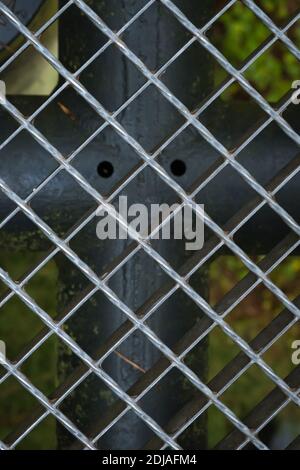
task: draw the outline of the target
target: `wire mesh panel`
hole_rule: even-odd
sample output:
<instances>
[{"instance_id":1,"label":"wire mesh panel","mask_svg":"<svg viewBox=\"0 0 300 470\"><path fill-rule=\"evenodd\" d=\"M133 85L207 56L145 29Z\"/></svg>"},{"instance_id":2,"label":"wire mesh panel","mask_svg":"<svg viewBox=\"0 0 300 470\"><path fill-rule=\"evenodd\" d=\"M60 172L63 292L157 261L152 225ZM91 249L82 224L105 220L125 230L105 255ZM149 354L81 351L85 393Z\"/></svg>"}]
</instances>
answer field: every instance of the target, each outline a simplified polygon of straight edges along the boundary
<instances>
[{"instance_id":1,"label":"wire mesh panel","mask_svg":"<svg viewBox=\"0 0 300 470\"><path fill-rule=\"evenodd\" d=\"M300 410L300 366L291 367L287 376L269 364L268 352L292 330L299 331L299 297L292 298L277 283L273 272L299 249L298 131L297 84L289 83L275 104L252 77L259 75L259 62L274 46L282 48L300 79L299 52L294 34L300 14L295 7L285 24L276 24L259 3L251 0L198 3L166 0L111 2L72 0L61 2L29 2L27 11L21 2L0 2L1 22L9 24L7 46L2 48L0 77L10 90L2 101L0 184L2 245L13 249L25 247L39 253L21 276L1 266L0 277L3 287L1 306L2 312L11 301L19 302L26 311L20 322L36 318L42 327L28 338L14 357L2 357L1 387L11 381L24 392L31 408L2 436L1 449L16 449L52 418L60 434L59 445L64 448L104 449L118 428L119 442L130 448L126 435L128 423L138 423L136 432L148 438L140 445L147 449L205 448L203 436L209 432L204 417L213 410L216 429L221 418L228 422L228 432L218 440L217 449L269 448L263 432L290 405ZM233 8L243 8L261 27L261 41L234 63L214 41L213 31ZM165 246L155 236L186 206L205 223L205 240L201 249L178 255L177 245ZM131 202L177 202L177 206L145 236L130 226L122 211L114 206L118 196L129 195ZM231 313L259 288L265 289L280 306L266 322L256 311L257 333L249 336L231 320ZM243 268L243 274L214 305L206 295L207 269L221 254L234 257ZM37 301L32 283L55 260L59 274L60 313L51 316L42 298ZM31 377L29 363L43 349L49 347L59 364L59 377L51 392L40 377ZM255 368L265 384L264 393L251 408L238 413L234 405L238 393L248 393L235 385ZM26 52L30 50L37 58L31 72L39 77L41 60L53 82L37 93L27 84L27 96L19 94L16 77L26 82ZM107 244L96 239L99 205L130 237L121 244L113 239ZM213 333L223 345L225 362L208 375L204 365L215 360L207 351ZM299 428L284 447L299 448ZM56 33L59 25L58 48L48 32ZM96 313L102 318L100 343ZM131 278L141 279L141 285L130 283ZM144 351L135 358L128 351ZM166 401L170 405L169 414L163 412ZM143 277L151 265L154 274ZM241 100L230 99L232 90ZM134 199L140 193L144 201Z\"/></svg>"}]
</instances>

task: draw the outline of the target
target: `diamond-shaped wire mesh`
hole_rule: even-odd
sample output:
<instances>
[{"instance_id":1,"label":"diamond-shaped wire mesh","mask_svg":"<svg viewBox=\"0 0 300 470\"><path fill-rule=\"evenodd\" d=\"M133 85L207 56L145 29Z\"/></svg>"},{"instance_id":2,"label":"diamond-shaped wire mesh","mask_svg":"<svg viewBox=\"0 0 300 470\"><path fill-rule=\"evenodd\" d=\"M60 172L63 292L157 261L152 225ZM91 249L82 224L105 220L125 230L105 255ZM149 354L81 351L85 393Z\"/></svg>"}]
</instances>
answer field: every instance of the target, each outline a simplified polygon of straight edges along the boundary
<instances>
[{"instance_id":1,"label":"diamond-shaped wire mesh","mask_svg":"<svg viewBox=\"0 0 300 470\"><path fill-rule=\"evenodd\" d=\"M264 187L237 158L273 121L293 143L300 144L299 135L283 116L292 99L291 94L275 109L246 77L250 66L278 41L299 61L300 52L288 34L300 17L297 11L285 26L279 28L253 0L243 0L242 4L250 10L270 34L262 45L249 56L239 69L233 65L210 40L209 31L226 12L236 4L236 0L229 1L203 25L194 24L180 8L180 2L160 0L173 21L179 22L189 35L189 40L154 72L120 37L159 0L144 1L131 19L116 32L83 0L69 0L34 33L20 21L12 3L0 2L1 18L9 23L26 39L25 43L0 66L0 73L4 72L29 46L36 50L60 76L59 87L29 116L25 116L8 98L1 106L19 123L1 144L1 150L10 145L24 130L52 159L55 164L38 184L24 195L18 193L18 187L0 178L1 192L14 203L14 208L1 223L2 229L19 213L24 214L39 230L52 247L48 255L17 283L4 269L0 268L0 279L10 289L1 301L1 308L14 296L20 299L30 311L40 319L45 328L13 362L6 359L1 384L13 377L37 402L37 409L9 440L1 443L3 449L16 447L44 420L52 416L86 448L95 449L99 440L127 413L132 412L153 431L153 446L181 449L178 438L212 406L234 425L232 431L219 447L241 449L251 442L257 449L267 449L266 445L259 436L260 431L287 406L300 404L299 374L294 373L284 379L268 365L263 356L275 342L299 321L299 300L291 301L272 279L271 272L299 246L299 225L289 212L276 200L275 195L294 178L299 169L299 155ZM194 263L175 268L150 244L151 234L145 239L127 225L126 221L113 210L112 200L130 184L134 184L136 176L147 166L180 198L181 206L189 204L199 216L203 215L195 201L199 191L215 179L224 168L235 171L254 195L252 200L229 221L227 231L208 214L204 213L204 222L212 235L200 256L196 257ZM129 233L132 240L132 249L127 249L101 278L71 247L70 242L96 215L95 207L69 231L65 238L61 237L38 214L33 202L48 184L63 170L94 203L101 204ZM137 167L126 178L122 178L108 197L104 197L73 163L77 155L108 127L118 134L120 141L139 157ZM163 78L175 62L193 45L201 45L227 74L227 78L196 111L191 111L167 85ZM54 319L35 301L26 288L31 279L60 252L92 286L80 294L64 318ZM233 84L237 84L256 104L266 117L258 127L244 138L234 150L229 150L201 119L201 115ZM78 145L75 141L67 158L51 141L46 131L35 124L35 120L51 102L68 88L72 90L97 116L99 123ZM112 112L107 110L80 81L81 74L112 45L141 76L140 85L129 99ZM151 153L122 124L118 117L152 86L181 117L183 124ZM189 128L193 128L222 158L220 165L211 167L205 174L205 180L188 192L161 165L159 158L164 149ZM86 61L71 71L42 43L40 34L75 6L99 31L99 43ZM92 357L62 326L78 312L93 295L100 292L124 315L127 322L121 333L114 331L97 358ZM138 315L111 288L108 281L138 252L145 252L174 283L154 292L143 315ZM54 400L49 399L42 389L31 381L23 371L22 366L51 336L55 335L81 363L75 375L60 386ZM93 437L81 430L60 408L61 403L92 374L100 379L116 395L118 402L111 404L111 421L98 429L96 422ZM114 351L122 357L119 348L135 329L161 353L160 366L145 371L136 395L126 392L104 368L105 360ZM201 397L185 406L177 421L176 430L171 424L163 427L140 406L141 398L162 382L165 376L174 369L181 373L190 384L201 393ZM173 350L148 326L148 322L158 309L177 291L181 291L198 306L206 316L202 326L183 337L178 348ZM217 251L224 246L248 269L247 274L214 308L199 294L190 281L194 273L210 260ZM255 337L249 343L231 327L228 314L259 285L265 286L285 309ZM234 235L264 206L272 210L289 229L289 234L260 261L250 256L234 241ZM186 356L216 327L238 348L239 353L206 384L189 366ZM276 387L249 414L244 421L220 397L254 365ZM168 221L168 217L156 228L157 232Z\"/></svg>"}]
</instances>

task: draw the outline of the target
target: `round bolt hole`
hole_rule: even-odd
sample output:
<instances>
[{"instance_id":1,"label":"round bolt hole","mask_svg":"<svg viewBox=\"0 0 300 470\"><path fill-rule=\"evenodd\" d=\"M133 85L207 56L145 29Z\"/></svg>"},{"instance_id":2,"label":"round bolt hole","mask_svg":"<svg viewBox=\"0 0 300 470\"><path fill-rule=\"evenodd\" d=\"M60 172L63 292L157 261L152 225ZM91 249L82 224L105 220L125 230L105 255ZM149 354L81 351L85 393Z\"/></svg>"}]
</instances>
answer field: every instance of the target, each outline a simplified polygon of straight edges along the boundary
<instances>
[{"instance_id":1,"label":"round bolt hole","mask_svg":"<svg viewBox=\"0 0 300 470\"><path fill-rule=\"evenodd\" d=\"M97 168L98 175L104 178L108 178L113 175L114 170L113 166L110 162L106 161L100 162Z\"/></svg>"},{"instance_id":2,"label":"round bolt hole","mask_svg":"<svg viewBox=\"0 0 300 470\"><path fill-rule=\"evenodd\" d=\"M171 164L170 168L171 168L172 173L176 176L181 176L185 174L186 170L186 164L181 160L174 160Z\"/></svg>"}]
</instances>

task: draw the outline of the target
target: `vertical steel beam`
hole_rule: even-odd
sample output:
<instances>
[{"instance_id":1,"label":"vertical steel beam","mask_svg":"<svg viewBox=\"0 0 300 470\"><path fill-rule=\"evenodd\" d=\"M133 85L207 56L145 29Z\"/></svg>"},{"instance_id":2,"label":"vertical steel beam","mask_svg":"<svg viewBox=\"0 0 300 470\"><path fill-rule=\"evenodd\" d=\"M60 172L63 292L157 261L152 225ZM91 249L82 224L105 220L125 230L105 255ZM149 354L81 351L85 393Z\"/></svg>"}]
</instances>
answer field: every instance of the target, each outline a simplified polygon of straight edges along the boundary
<instances>
[{"instance_id":1,"label":"vertical steel beam","mask_svg":"<svg viewBox=\"0 0 300 470\"><path fill-rule=\"evenodd\" d=\"M123 35L123 39L150 68L157 70L189 40L188 34L160 3L156 1ZM120 115L121 124L150 152L166 138L180 125L182 118L154 88L150 87ZM114 110L131 96L141 85L141 78L136 68L111 45L109 50L89 68L89 73L81 76L81 81L106 108ZM157 265L140 250L110 281L110 285L126 304L136 312L162 284L164 276ZM84 315L75 315L68 323L68 331L88 352L95 350L121 325L123 316L113 305L96 296L84 305ZM100 422L113 400L113 394L106 391L99 381L91 379L85 382L63 405L63 409L87 434L101 431ZM120 349L122 356L113 353L102 365L125 391L138 379L137 367L129 364L127 359L147 371L161 356L138 331L134 331ZM202 313L182 292L168 300L148 322L158 335L171 347ZM166 83L184 99L189 100L198 93L200 102L203 91L208 94L212 87L212 73L207 52L203 51L200 56L191 52L176 66L175 72L166 76ZM173 370L165 379L142 399L141 406L163 426L192 393L182 376ZM151 438L151 431L130 411L99 440L99 448L116 449L139 449ZM138 175L122 194L128 196L128 203L171 203L177 200L173 194L152 171L147 169ZM96 272L101 273L128 245L127 241L117 240L108 244L95 242L96 221L86 239L81 235L76 251ZM60 24L60 56L65 65L72 64L79 52L85 54L99 35L95 30L85 31L81 29L74 31L76 20L67 14ZM113 132L101 134L93 144L93 149L99 143L99 164L104 161L109 162L115 174L121 174L133 167L135 163L125 144L121 146L118 136ZM142 5L139 0L123 1L110 0L102 2L90 1L89 5L114 29L118 29L129 21ZM63 262L60 267L60 309L64 309L74 290L82 290L83 286L76 273L64 267ZM178 267L183 264L188 255L176 239L161 243L157 241L155 245L162 255ZM195 425L185 446L205 447L204 420L197 429ZM189 2L189 12L196 23L208 13L208 1L199 3L193 0ZM65 378L76 364L63 349L59 361L60 375ZM205 377L206 359L204 346L197 357L193 357L193 366L201 378ZM204 297L208 295L206 274L198 272L198 288ZM61 429L59 433L59 447L68 448L72 443L65 431ZM108 181L99 174L99 190L105 193ZM103 145L107 145L108 153L103 155Z\"/></svg>"}]
</instances>

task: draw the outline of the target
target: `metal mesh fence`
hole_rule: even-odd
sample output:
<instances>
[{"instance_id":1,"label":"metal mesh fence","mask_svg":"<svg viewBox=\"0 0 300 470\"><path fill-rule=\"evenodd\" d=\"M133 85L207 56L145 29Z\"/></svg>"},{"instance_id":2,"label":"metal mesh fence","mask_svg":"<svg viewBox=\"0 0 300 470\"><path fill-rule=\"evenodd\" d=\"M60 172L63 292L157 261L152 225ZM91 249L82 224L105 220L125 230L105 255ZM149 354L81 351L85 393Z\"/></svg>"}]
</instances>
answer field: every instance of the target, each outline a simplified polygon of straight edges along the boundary
<instances>
[{"instance_id":1,"label":"metal mesh fence","mask_svg":"<svg viewBox=\"0 0 300 470\"><path fill-rule=\"evenodd\" d=\"M0 379L3 384L11 375L42 404L42 411L32 415L26 424L16 431L10 444L2 442L1 449L14 448L47 416L52 415L86 448L95 449L97 441L129 411L135 413L159 439L157 445L163 448L181 449L177 438L213 404L235 427L223 443L228 448L243 449L249 442L262 451L268 447L259 437L260 431L289 403L300 404L299 374L296 369L285 381L264 361L263 355L280 337L299 321L299 300L292 301L271 279L269 274L299 246L299 225L287 210L277 202L275 195L294 178L299 169L299 155L294 159L265 187L239 162L239 155L271 122L275 122L292 141L299 145L300 137L282 115L292 101L292 94L275 110L245 77L245 73L252 63L279 40L299 61L299 50L286 33L299 21L300 13L296 14L284 28L279 28L253 0L242 1L271 32L269 39L251 55L240 69L235 68L209 40L207 33L217 20L235 4L235 0L230 1L201 28L196 27L172 0L160 0L170 13L191 35L191 39L166 62L158 71L152 72L121 38L121 34L154 4L155 0L145 3L118 32L113 31L84 0L70 0L34 34L25 26L10 7L0 2L1 15L25 37L26 41L1 67L1 73L29 46L37 50L65 81L30 117L25 117L8 98L1 106L20 124L1 145L2 150L24 129L51 155L59 167L23 200L1 177L0 182L1 191L17 206L1 223L1 229L20 211L55 245L55 249L17 284L4 269L0 268L0 279L9 289L7 296L1 300L1 307L15 294L48 328L49 333L36 340L15 363L5 360L4 366L6 371ZM145 239L129 226L120 214L116 214L111 203L115 196L128 186L147 165L180 197L182 207L189 204L213 234L194 264L175 269L151 244L152 233ZM129 233L136 246L119 257L110 271L100 278L70 247L69 243L95 216L96 210L78 224L65 238L61 237L31 208L31 202L61 169L65 171ZM66 158L35 125L35 118L66 86L71 86L104 121L84 143ZM107 199L71 164L77 154L108 126L112 127L124 142L136 152L142 162L127 178L122 180ZM163 73L196 41L225 69L229 77L196 112L192 112L170 90L161 78ZM25 290L26 283L59 251L93 284L93 289L83 296L59 322L52 319ZM40 35L74 4L105 35L107 42L85 63L75 73L71 73L40 41ZM80 82L81 73L112 44L143 74L145 82L117 111L110 113ZM201 115L232 83L237 83L268 116L233 152L228 150L201 121ZM151 155L122 125L117 118L151 84L184 119L184 124ZM97 291L103 292L110 302L123 312L132 326L125 329L121 335L113 333L100 357L95 361L68 333L62 326ZM188 127L192 126L222 157L222 162L217 168L213 166L199 186L188 192L163 168L156 157ZM59 405L89 374L94 374L116 394L122 404L121 408L113 410L111 421L99 430L93 437L86 435L60 410ZM173 281L171 288L167 285L154 294L149 308L140 317L109 287L108 280L139 251L144 251ZM52 332L82 361L84 367L78 369L76 378L63 384L54 400L50 400L21 370L21 366L46 340ZM133 332L132 328L141 332L161 353L166 362L144 374L137 397L125 392L102 366L103 362ZM230 220L226 231L206 213L202 214L195 200L198 191L215 178L222 169L227 166L232 168L255 193L255 197ZM181 290L207 315L202 330L183 338L180 349L176 353L153 332L146 322L177 290ZM175 367L201 394L201 399L185 407L175 431L162 426L140 406L140 400ZM224 245L249 269L249 274L241 281L213 308L189 283L190 277ZM285 306L281 314L249 343L236 333L226 320L227 314L259 284L263 285ZM242 227L264 206L271 208L290 230L289 235L260 261L256 263L234 240L234 234ZM238 346L240 352L206 385L184 360L189 351L204 339L216 326ZM254 364L273 382L275 388L250 414L246 420L241 420L221 399L222 394ZM153 232L158 232L176 213L172 213Z\"/></svg>"}]
</instances>

